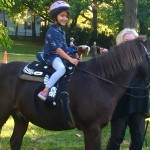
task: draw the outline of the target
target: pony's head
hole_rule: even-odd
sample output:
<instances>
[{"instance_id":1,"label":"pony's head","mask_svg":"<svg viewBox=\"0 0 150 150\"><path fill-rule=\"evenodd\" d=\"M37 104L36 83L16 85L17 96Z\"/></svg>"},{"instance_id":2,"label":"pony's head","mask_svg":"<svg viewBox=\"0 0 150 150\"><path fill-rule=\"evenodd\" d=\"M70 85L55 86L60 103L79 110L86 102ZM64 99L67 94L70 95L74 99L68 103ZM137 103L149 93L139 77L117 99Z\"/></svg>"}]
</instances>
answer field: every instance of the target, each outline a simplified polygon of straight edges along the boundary
<instances>
[{"instance_id":1,"label":"pony's head","mask_svg":"<svg viewBox=\"0 0 150 150\"><path fill-rule=\"evenodd\" d=\"M141 55L143 55L142 58L145 58L140 65L139 70L140 73L139 74L140 78L144 76L146 77L144 78L148 83L150 80L150 38L146 39L146 37L141 37L137 38L136 42L139 48L140 46L141 48L140 50L145 52L142 53L141 51Z\"/></svg>"},{"instance_id":2,"label":"pony's head","mask_svg":"<svg viewBox=\"0 0 150 150\"><path fill-rule=\"evenodd\" d=\"M86 45L82 45L80 46L87 54L88 55L90 51L90 47Z\"/></svg>"}]
</instances>

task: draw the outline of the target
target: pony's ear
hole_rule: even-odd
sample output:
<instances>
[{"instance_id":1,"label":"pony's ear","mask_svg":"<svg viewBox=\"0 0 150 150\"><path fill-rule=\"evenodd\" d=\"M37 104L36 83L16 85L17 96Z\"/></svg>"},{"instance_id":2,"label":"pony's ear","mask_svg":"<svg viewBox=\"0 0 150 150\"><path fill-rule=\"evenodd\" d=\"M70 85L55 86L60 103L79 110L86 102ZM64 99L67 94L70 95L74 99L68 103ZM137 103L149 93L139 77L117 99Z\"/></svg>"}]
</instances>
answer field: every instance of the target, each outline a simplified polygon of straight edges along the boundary
<instances>
[{"instance_id":1,"label":"pony's ear","mask_svg":"<svg viewBox=\"0 0 150 150\"><path fill-rule=\"evenodd\" d=\"M145 35L141 35L134 40L138 46L139 44L142 45L139 43L142 43L146 46L147 37Z\"/></svg>"},{"instance_id":2,"label":"pony's ear","mask_svg":"<svg viewBox=\"0 0 150 150\"><path fill-rule=\"evenodd\" d=\"M143 42L141 41L146 41L147 39L148 38L144 35L140 35L140 36L135 39L135 40L139 41Z\"/></svg>"}]
</instances>

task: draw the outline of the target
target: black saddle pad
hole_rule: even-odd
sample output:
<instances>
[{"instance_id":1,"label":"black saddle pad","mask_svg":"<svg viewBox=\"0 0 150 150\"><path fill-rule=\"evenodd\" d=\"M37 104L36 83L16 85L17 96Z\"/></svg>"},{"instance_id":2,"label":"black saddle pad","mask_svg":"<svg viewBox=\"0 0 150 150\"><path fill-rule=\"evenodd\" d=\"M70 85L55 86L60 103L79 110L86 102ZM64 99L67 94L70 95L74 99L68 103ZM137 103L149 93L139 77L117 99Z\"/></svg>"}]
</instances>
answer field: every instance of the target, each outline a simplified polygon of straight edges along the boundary
<instances>
[{"instance_id":1,"label":"black saddle pad","mask_svg":"<svg viewBox=\"0 0 150 150\"><path fill-rule=\"evenodd\" d=\"M53 67L43 63L35 61L34 61L30 63L25 66L24 66L19 75L19 79L20 78L24 80L32 81L43 82L48 80L51 75L55 71Z\"/></svg>"},{"instance_id":2,"label":"black saddle pad","mask_svg":"<svg viewBox=\"0 0 150 150\"><path fill-rule=\"evenodd\" d=\"M30 75L37 76L42 76L43 77L47 74L51 74L55 71L52 66L47 66L49 65L40 62L34 61L26 65L23 69L23 73Z\"/></svg>"},{"instance_id":3,"label":"black saddle pad","mask_svg":"<svg viewBox=\"0 0 150 150\"><path fill-rule=\"evenodd\" d=\"M55 69L51 66L47 65L47 64L36 61L34 61L30 63L25 66L24 67L21 71L19 75L20 78L24 80L34 81L45 82L46 82L55 71ZM63 76L64 78L69 77L73 74L74 70L74 66L73 65L69 63L65 63L66 68L66 72L64 76Z\"/></svg>"}]
</instances>

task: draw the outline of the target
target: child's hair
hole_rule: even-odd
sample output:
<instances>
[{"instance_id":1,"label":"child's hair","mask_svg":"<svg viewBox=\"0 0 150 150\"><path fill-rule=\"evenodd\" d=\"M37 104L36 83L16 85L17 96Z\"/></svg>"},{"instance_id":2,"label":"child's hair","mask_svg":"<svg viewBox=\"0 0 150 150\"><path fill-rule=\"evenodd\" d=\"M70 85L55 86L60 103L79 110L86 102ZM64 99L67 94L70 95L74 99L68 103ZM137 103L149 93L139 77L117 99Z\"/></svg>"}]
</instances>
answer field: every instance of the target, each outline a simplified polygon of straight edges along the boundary
<instances>
[{"instance_id":1,"label":"child's hair","mask_svg":"<svg viewBox=\"0 0 150 150\"><path fill-rule=\"evenodd\" d=\"M49 10L51 18L55 21L57 17L57 15L61 13L62 11L66 11L68 14L69 17L69 11L70 5L64 1L57 1L55 2L51 5Z\"/></svg>"}]
</instances>

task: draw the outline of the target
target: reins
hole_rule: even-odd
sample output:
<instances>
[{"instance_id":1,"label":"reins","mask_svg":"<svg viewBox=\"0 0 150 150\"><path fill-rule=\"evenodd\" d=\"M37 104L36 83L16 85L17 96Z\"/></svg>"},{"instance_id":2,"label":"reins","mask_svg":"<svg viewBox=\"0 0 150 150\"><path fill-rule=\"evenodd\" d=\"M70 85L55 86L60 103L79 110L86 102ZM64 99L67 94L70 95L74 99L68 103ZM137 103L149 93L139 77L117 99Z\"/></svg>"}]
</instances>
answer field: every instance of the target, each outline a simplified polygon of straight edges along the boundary
<instances>
[{"instance_id":1,"label":"reins","mask_svg":"<svg viewBox=\"0 0 150 150\"><path fill-rule=\"evenodd\" d=\"M91 75L95 77L108 83L115 86L122 88L138 89L144 90L149 88L150 86L150 82L148 82L148 84L144 87L140 87L126 86L121 86L112 81L109 80L101 77L93 73L80 68L76 66L77 69L81 71ZM147 94L143 96L138 96L130 94L126 92L125 93L126 95L131 96L137 98L143 98L149 96ZM143 47L148 57L149 62L150 60L150 51L149 53L147 49L143 44L142 42L141 44Z\"/></svg>"},{"instance_id":2,"label":"reins","mask_svg":"<svg viewBox=\"0 0 150 150\"><path fill-rule=\"evenodd\" d=\"M146 53L149 59L150 59L150 51L149 53L146 47L145 47L143 43L140 44L143 46Z\"/></svg>"},{"instance_id":3,"label":"reins","mask_svg":"<svg viewBox=\"0 0 150 150\"><path fill-rule=\"evenodd\" d=\"M149 85L143 88L139 87L125 86L121 86L112 81L101 77L93 73L82 69L76 66L77 69L81 71L91 75L106 82L113 85L123 88L128 88L141 89L147 89L149 87L150 83L148 84Z\"/></svg>"},{"instance_id":4,"label":"reins","mask_svg":"<svg viewBox=\"0 0 150 150\"><path fill-rule=\"evenodd\" d=\"M77 69L81 71L91 75L97 78L106 82L110 84L118 87L128 89L126 88L135 89L140 89L144 90L149 88L150 84L150 81L148 85L143 88L141 87L126 86L121 86L112 81L108 80L97 75L82 69L76 66ZM125 93L126 95L131 96L137 98L144 98L148 96L147 94L143 96L138 96L130 94L126 92Z\"/></svg>"}]
</instances>

